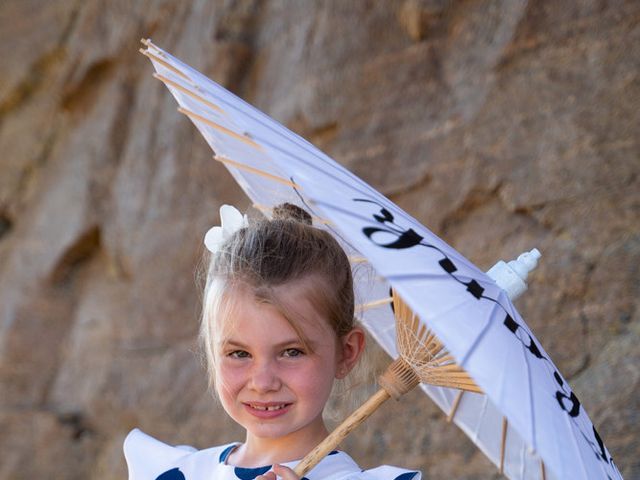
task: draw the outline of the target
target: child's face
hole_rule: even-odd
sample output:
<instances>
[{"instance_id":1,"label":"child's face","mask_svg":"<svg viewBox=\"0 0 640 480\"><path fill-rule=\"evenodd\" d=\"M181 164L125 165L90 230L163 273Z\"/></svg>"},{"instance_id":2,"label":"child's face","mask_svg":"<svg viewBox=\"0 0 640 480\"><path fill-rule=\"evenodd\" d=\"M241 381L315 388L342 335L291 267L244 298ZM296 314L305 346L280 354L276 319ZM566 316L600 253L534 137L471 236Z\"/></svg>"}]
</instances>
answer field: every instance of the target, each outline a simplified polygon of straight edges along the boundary
<instances>
[{"instance_id":1,"label":"child's face","mask_svg":"<svg viewBox=\"0 0 640 480\"><path fill-rule=\"evenodd\" d=\"M319 315L304 296L304 287L299 284L291 284L281 287L281 298L290 305L295 306L296 312L304 319L296 324L313 352L307 348L291 325L275 307L267 304L257 303L252 293L245 290L234 292L232 318L227 320L221 336L216 361L216 388L222 404L229 415L247 430L247 435L270 439L296 438L297 433L305 436L317 434L317 429L324 430L322 411L331 391L338 368L342 370L340 342L326 320Z\"/></svg>"}]
</instances>

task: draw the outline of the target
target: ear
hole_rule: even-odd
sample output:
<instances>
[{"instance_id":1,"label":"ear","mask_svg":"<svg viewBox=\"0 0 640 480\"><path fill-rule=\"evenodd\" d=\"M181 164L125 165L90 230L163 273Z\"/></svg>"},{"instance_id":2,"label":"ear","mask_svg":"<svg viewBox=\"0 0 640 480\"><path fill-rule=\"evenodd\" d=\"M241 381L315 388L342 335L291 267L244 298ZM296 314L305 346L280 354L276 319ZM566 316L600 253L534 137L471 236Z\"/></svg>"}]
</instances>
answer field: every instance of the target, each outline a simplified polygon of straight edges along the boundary
<instances>
[{"instance_id":1,"label":"ear","mask_svg":"<svg viewBox=\"0 0 640 480\"><path fill-rule=\"evenodd\" d=\"M359 327L354 327L351 331L346 334L339 340L342 351L337 353L342 354L338 359L336 374L336 378L341 379L347 376L349 373L357 363L365 347L365 335L363 330Z\"/></svg>"}]
</instances>

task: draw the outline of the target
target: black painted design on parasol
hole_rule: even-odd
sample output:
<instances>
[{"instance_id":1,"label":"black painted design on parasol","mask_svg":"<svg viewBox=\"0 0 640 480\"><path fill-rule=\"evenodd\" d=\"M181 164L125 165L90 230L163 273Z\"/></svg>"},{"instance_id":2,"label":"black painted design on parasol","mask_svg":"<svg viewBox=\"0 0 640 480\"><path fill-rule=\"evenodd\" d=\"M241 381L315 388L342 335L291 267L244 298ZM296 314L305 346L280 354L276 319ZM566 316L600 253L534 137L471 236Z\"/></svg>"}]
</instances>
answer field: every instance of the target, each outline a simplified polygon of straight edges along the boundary
<instances>
[{"instance_id":1,"label":"black painted design on parasol","mask_svg":"<svg viewBox=\"0 0 640 480\"><path fill-rule=\"evenodd\" d=\"M616 467L611 456L607 452L601 439L594 426L590 424L592 432L585 432L577 420L581 410L581 404L576 395L571 391L549 359L545 357L531 334L510 315L509 310L496 299L483 295L485 289L474 279L466 282L456 276L458 269L453 260L437 246L425 242L423 237L412 229L405 229L396 224L394 215L380 203L371 199L359 198L354 198L353 201L374 204L380 208L379 212L371 215L373 219L380 225L363 227L361 232L373 243L379 247L396 250L413 248L419 246L437 250L444 257L437 262L443 271L456 281L466 286L466 291L478 300L486 300L496 303L505 313L503 324L507 329L521 343L528 353L538 360L545 361L552 376L558 387L555 394L555 398L560 408L568 414L574 426L592 449L597 459L611 465L617 471ZM381 234L394 236L395 240L383 242L377 240Z\"/></svg>"},{"instance_id":2,"label":"black painted design on parasol","mask_svg":"<svg viewBox=\"0 0 640 480\"><path fill-rule=\"evenodd\" d=\"M368 199L357 198L353 201L360 202L371 203L377 205L380 209L379 213L372 215L373 219L382 225L365 227L361 230L367 238L373 243L381 247L389 249L406 249L418 246L434 249L444 257L438 262L443 271L460 284L465 285L468 293L478 300L482 299L485 289L474 278L469 281L465 281L457 277L455 274L458 270L453 260L443 251L435 245L427 243L423 237L412 229L404 229L395 223L395 217L389 210L376 201ZM381 242L376 240L382 234L390 234L396 238L390 242Z\"/></svg>"}]
</instances>

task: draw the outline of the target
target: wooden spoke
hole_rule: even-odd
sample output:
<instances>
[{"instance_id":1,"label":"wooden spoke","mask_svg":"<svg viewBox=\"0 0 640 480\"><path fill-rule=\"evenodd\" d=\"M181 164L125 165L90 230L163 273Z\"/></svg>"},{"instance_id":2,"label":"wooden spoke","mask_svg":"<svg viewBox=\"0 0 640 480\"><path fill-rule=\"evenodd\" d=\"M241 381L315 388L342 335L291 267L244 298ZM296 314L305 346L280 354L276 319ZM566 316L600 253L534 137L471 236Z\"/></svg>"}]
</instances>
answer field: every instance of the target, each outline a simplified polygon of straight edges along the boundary
<instances>
[{"instance_id":1,"label":"wooden spoke","mask_svg":"<svg viewBox=\"0 0 640 480\"><path fill-rule=\"evenodd\" d=\"M453 381L449 379L441 380L435 380L425 379L421 377L421 381L427 384L436 386L441 387L451 388L464 391L480 394L484 392L473 382L466 383Z\"/></svg>"},{"instance_id":2,"label":"wooden spoke","mask_svg":"<svg viewBox=\"0 0 640 480\"><path fill-rule=\"evenodd\" d=\"M221 156L215 155L217 156L212 157L217 161L254 174L261 176L268 179L285 185L291 187L301 190L300 186L288 180L269 173L265 171L256 168Z\"/></svg>"},{"instance_id":3,"label":"wooden spoke","mask_svg":"<svg viewBox=\"0 0 640 480\"><path fill-rule=\"evenodd\" d=\"M192 81L189 77L181 71L175 67L148 50L140 49L139 51L144 55L148 57L154 61L162 65L173 72L182 77L188 81Z\"/></svg>"},{"instance_id":4,"label":"wooden spoke","mask_svg":"<svg viewBox=\"0 0 640 480\"><path fill-rule=\"evenodd\" d=\"M393 296L394 311L396 319L396 335L398 351L407 363L412 367L423 383L443 387L451 388L478 393L483 393L481 389L464 369L458 365L453 357L431 329L424 323L394 291Z\"/></svg>"},{"instance_id":5,"label":"wooden spoke","mask_svg":"<svg viewBox=\"0 0 640 480\"><path fill-rule=\"evenodd\" d=\"M253 203L253 207L255 208L264 214L265 214L269 213L272 209L273 208L266 205L265 205Z\"/></svg>"},{"instance_id":6,"label":"wooden spoke","mask_svg":"<svg viewBox=\"0 0 640 480\"><path fill-rule=\"evenodd\" d=\"M446 372L447 375L455 375L459 373L462 373L468 377L468 373L457 364L455 363L441 364L443 363L438 362L438 372Z\"/></svg>"},{"instance_id":7,"label":"wooden spoke","mask_svg":"<svg viewBox=\"0 0 640 480\"><path fill-rule=\"evenodd\" d=\"M500 456L500 465L499 470L500 474L504 474L504 465L505 453L506 441L508 425L508 420L503 416L502 427L501 447Z\"/></svg>"},{"instance_id":8,"label":"wooden spoke","mask_svg":"<svg viewBox=\"0 0 640 480\"><path fill-rule=\"evenodd\" d=\"M441 364L449 364L449 362L455 363L455 359L447 352L440 357L438 359Z\"/></svg>"},{"instance_id":9,"label":"wooden spoke","mask_svg":"<svg viewBox=\"0 0 640 480\"><path fill-rule=\"evenodd\" d=\"M444 367L440 366L436 364L431 373L432 378L450 378L459 381L469 382L472 383L473 381L468 373L460 368L460 367L455 371L448 370Z\"/></svg>"},{"instance_id":10,"label":"wooden spoke","mask_svg":"<svg viewBox=\"0 0 640 480\"><path fill-rule=\"evenodd\" d=\"M348 258L350 262L351 263L355 264L368 263L368 261L365 257L359 256L349 256Z\"/></svg>"},{"instance_id":11,"label":"wooden spoke","mask_svg":"<svg viewBox=\"0 0 640 480\"><path fill-rule=\"evenodd\" d=\"M454 400L451 410L447 416L447 422L450 423L453 421L461 400L465 392L462 390L457 393L457 394Z\"/></svg>"},{"instance_id":12,"label":"wooden spoke","mask_svg":"<svg viewBox=\"0 0 640 480\"><path fill-rule=\"evenodd\" d=\"M203 116L196 113L180 107L178 111L193 119L200 121L215 129L240 141L258 150L262 151L262 147L257 143L247 136L233 131Z\"/></svg>"},{"instance_id":13,"label":"wooden spoke","mask_svg":"<svg viewBox=\"0 0 640 480\"><path fill-rule=\"evenodd\" d=\"M155 73L152 75L157 79L168 85L173 87L190 96L196 100L221 113L225 113L223 109L206 99L200 95L186 88L178 83L167 78L159 74Z\"/></svg>"},{"instance_id":14,"label":"wooden spoke","mask_svg":"<svg viewBox=\"0 0 640 480\"><path fill-rule=\"evenodd\" d=\"M540 464L541 470L541 480L546 480L546 476L545 465L543 461L541 460Z\"/></svg>"},{"instance_id":15,"label":"wooden spoke","mask_svg":"<svg viewBox=\"0 0 640 480\"><path fill-rule=\"evenodd\" d=\"M271 212L272 209L273 208L265 205L255 204L254 202L253 206L258 210L266 214ZM311 215L312 219L314 223L325 224L331 224L333 223L329 220L325 219L315 215ZM296 184L296 189L300 187Z\"/></svg>"},{"instance_id":16,"label":"wooden spoke","mask_svg":"<svg viewBox=\"0 0 640 480\"><path fill-rule=\"evenodd\" d=\"M154 44L150 38L142 38L141 37L140 42L148 48L153 48L157 50L159 54L164 56L164 53Z\"/></svg>"},{"instance_id":17,"label":"wooden spoke","mask_svg":"<svg viewBox=\"0 0 640 480\"><path fill-rule=\"evenodd\" d=\"M375 308L384 305L389 304L393 302L393 298L391 296L386 298L377 300L357 305L356 308L357 311L361 312Z\"/></svg>"}]
</instances>

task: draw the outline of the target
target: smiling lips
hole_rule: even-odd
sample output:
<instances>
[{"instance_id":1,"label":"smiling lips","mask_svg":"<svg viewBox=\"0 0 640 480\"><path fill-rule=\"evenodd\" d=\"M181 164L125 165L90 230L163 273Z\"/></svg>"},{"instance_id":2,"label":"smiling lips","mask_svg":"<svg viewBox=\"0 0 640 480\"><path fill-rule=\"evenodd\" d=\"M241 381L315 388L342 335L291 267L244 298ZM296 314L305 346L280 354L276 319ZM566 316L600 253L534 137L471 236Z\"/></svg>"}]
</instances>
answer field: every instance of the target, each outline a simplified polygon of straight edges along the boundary
<instances>
[{"instance_id":1,"label":"smiling lips","mask_svg":"<svg viewBox=\"0 0 640 480\"><path fill-rule=\"evenodd\" d=\"M278 417L285 414L289 409L292 404L290 403L254 403L248 402L243 404L246 410L252 415L261 419L269 419Z\"/></svg>"}]
</instances>

